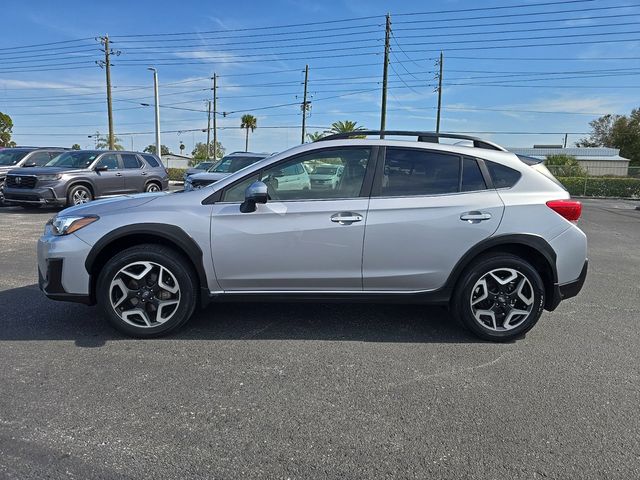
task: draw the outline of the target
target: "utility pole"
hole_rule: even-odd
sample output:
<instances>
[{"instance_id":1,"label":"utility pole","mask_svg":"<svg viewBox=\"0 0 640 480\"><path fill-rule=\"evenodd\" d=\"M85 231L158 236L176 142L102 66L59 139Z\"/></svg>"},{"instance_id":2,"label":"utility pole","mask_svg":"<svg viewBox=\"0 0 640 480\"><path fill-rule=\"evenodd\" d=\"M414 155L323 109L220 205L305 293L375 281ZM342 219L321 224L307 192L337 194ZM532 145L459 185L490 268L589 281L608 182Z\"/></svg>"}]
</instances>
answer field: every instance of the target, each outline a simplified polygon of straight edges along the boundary
<instances>
[{"instance_id":1,"label":"utility pole","mask_svg":"<svg viewBox=\"0 0 640 480\"><path fill-rule=\"evenodd\" d=\"M160 126L160 120L159 99L158 78L156 69L152 67L148 67L148 70L153 71L154 89L155 115L155 128L156 150L156 155L161 159L161 149Z\"/></svg>"},{"instance_id":2,"label":"utility pole","mask_svg":"<svg viewBox=\"0 0 640 480\"><path fill-rule=\"evenodd\" d=\"M566 133L565 132L564 139L563 148L565 148L566 150L567 146L568 134Z\"/></svg>"},{"instance_id":3,"label":"utility pole","mask_svg":"<svg viewBox=\"0 0 640 480\"><path fill-rule=\"evenodd\" d=\"M207 133L206 152L207 159L209 159L210 138L211 117L211 102L210 100L207 102L208 108Z\"/></svg>"},{"instance_id":4,"label":"utility pole","mask_svg":"<svg viewBox=\"0 0 640 480\"><path fill-rule=\"evenodd\" d=\"M213 133L214 155L214 160L217 160L217 117L217 75L218 74L214 73L213 80Z\"/></svg>"},{"instance_id":5,"label":"utility pole","mask_svg":"<svg viewBox=\"0 0 640 480\"><path fill-rule=\"evenodd\" d=\"M108 114L108 142L110 150L114 150L115 139L114 138L113 124L112 103L111 86L110 65L110 58L111 52L108 34L99 39L104 48L105 58L104 62L97 62L99 66L104 66L106 73L107 100ZM117 55L121 52L112 52Z\"/></svg>"},{"instance_id":6,"label":"utility pole","mask_svg":"<svg viewBox=\"0 0 640 480\"><path fill-rule=\"evenodd\" d=\"M301 143L304 144L305 142L306 114L307 110L307 99L308 81L308 77L309 69L308 64L305 67L304 91L303 95L302 112L302 124L301 139Z\"/></svg>"},{"instance_id":7,"label":"utility pole","mask_svg":"<svg viewBox=\"0 0 640 480\"><path fill-rule=\"evenodd\" d=\"M439 64L438 85L437 91L438 91L437 117L436 122L436 133L439 133L440 129L441 110L442 92L443 70L443 54L441 51L438 63Z\"/></svg>"},{"instance_id":8,"label":"utility pole","mask_svg":"<svg viewBox=\"0 0 640 480\"><path fill-rule=\"evenodd\" d=\"M381 112L381 116L380 137L382 140L385 136L384 132L386 125L386 114L387 94L388 72L390 45L391 23L390 15L388 12L386 16L385 39L384 64L383 71L383 84L382 91Z\"/></svg>"}]
</instances>

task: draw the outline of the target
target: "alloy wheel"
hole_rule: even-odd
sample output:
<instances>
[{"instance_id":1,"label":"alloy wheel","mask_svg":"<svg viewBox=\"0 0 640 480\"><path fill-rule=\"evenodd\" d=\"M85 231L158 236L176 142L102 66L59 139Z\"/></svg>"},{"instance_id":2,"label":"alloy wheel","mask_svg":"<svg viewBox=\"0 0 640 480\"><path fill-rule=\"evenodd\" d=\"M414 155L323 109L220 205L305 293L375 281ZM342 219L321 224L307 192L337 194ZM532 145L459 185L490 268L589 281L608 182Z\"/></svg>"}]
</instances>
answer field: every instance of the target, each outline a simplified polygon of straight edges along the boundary
<instances>
[{"instance_id":1,"label":"alloy wheel","mask_svg":"<svg viewBox=\"0 0 640 480\"><path fill-rule=\"evenodd\" d=\"M157 263L148 261L139 261L128 264L118 271L111 281L109 292L109 300L114 311L123 321L133 326L143 328L155 327L168 321L174 316L180 303L180 288L175 276L169 269Z\"/></svg>"},{"instance_id":2,"label":"alloy wheel","mask_svg":"<svg viewBox=\"0 0 640 480\"><path fill-rule=\"evenodd\" d=\"M73 193L72 198L74 205L79 205L87 203L90 201L90 195L87 191L82 189L78 189Z\"/></svg>"},{"instance_id":3,"label":"alloy wheel","mask_svg":"<svg viewBox=\"0 0 640 480\"><path fill-rule=\"evenodd\" d=\"M157 184L153 183L152 183L148 185L146 189L147 192L159 192L160 190L160 189Z\"/></svg>"},{"instance_id":4,"label":"alloy wheel","mask_svg":"<svg viewBox=\"0 0 640 480\"><path fill-rule=\"evenodd\" d=\"M535 297L534 290L530 281L522 272L511 268L498 268L490 271L482 276L475 284L472 290L470 298L471 310L476 321L482 327L492 331L501 332L511 330L521 325L529 316L533 310Z\"/></svg>"}]
</instances>

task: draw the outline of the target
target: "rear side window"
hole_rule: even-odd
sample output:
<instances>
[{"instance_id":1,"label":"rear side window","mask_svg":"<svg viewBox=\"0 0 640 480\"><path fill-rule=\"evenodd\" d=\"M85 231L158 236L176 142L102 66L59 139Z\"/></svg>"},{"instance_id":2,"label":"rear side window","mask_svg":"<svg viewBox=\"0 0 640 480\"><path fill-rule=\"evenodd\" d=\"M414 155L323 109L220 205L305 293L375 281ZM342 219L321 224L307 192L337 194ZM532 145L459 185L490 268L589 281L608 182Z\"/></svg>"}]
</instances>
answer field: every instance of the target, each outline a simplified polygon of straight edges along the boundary
<instances>
[{"instance_id":1,"label":"rear side window","mask_svg":"<svg viewBox=\"0 0 640 480\"><path fill-rule=\"evenodd\" d=\"M489 161L485 161L494 184L494 188L509 188L515 185L521 176L521 173L513 169L500 164Z\"/></svg>"},{"instance_id":2,"label":"rear side window","mask_svg":"<svg viewBox=\"0 0 640 480\"><path fill-rule=\"evenodd\" d=\"M486 189L486 184L479 166L477 160L473 158L465 157L463 161L463 167L461 191L465 192L482 190Z\"/></svg>"},{"instance_id":3,"label":"rear side window","mask_svg":"<svg viewBox=\"0 0 640 480\"><path fill-rule=\"evenodd\" d=\"M388 148L386 152L381 192L381 196L404 196L427 195L454 193L459 191L461 161L459 156L414 149Z\"/></svg>"},{"instance_id":4,"label":"rear side window","mask_svg":"<svg viewBox=\"0 0 640 480\"><path fill-rule=\"evenodd\" d=\"M142 165L140 161L135 154L121 154L122 160L123 160L123 164L125 169L137 169L141 167Z\"/></svg>"},{"instance_id":5,"label":"rear side window","mask_svg":"<svg viewBox=\"0 0 640 480\"><path fill-rule=\"evenodd\" d=\"M159 164L156 158L151 155L142 155L142 156L149 165L154 168L159 166Z\"/></svg>"}]
</instances>

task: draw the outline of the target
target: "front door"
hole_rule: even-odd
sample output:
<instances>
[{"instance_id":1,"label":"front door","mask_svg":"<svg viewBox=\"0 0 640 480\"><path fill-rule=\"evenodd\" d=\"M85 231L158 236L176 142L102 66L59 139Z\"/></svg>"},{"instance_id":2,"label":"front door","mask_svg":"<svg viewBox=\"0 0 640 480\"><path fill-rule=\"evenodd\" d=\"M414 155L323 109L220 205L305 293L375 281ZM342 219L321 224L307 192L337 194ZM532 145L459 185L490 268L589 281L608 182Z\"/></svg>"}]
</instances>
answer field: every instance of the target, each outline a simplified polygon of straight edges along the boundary
<instances>
[{"instance_id":1,"label":"front door","mask_svg":"<svg viewBox=\"0 0 640 480\"><path fill-rule=\"evenodd\" d=\"M96 165L96 167L107 167L108 170L96 171L97 178L95 182L98 196L112 195L124 193L125 189L124 175L123 175L119 157L119 154L109 153L105 153L99 160Z\"/></svg>"},{"instance_id":2,"label":"front door","mask_svg":"<svg viewBox=\"0 0 640 480\"><path fill-rule=\"evenodd\" d=\"M505 207L496 190L487 188L477 160L447 153L418 149L388 147L386 151L384 166L377 178L368 212L363 257L363 284L365 290L382 291L417 291L432 290L442 287L456 264L467 251L497 230Z\"/></svg>"},{"instance_id":3,"label":"front door","mask_svg":"<svg viewBox=\"0 0 640 480\"><path fill-rule=\"evenodd\" d=\"M218 282L225 291L362 291L362 248L368 203L367 188L372 172L367 170L372 152L370 147L349 148L329 148L301 155L274 164L233 184L223 192L222 201L213 206L211 228L213 260ZM344 166L337 188L316 190L311 185L308 173L318 165L334 164ZM270 199L266 204L258 204L255 212L241 213L239 207L243 200L245 188L257 179L267 183Z\"/></svg>"}]
</instances>

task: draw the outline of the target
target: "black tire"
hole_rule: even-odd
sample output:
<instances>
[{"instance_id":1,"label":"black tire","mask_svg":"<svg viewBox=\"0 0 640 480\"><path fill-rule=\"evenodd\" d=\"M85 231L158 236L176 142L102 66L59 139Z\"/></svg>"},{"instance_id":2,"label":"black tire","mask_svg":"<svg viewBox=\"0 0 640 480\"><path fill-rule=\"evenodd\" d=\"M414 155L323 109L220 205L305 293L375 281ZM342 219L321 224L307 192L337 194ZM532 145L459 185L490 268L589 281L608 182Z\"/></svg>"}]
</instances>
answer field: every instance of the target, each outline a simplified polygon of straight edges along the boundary
<instances>
[{"instance_id":1,"label":"black tire","mask_svg":"<svg viewBox=\"0 0 640 480\"><path fill-rule=\"evenodd\" d=\"M98 306L105 318L118 330L130 336L141 338L148 338L162 336L182 326L192 316L197 303L198 287L196 274L185 257L171 248L154 244L144 244L129 248L117 254L108 261L99 275L96 287L96 298ZM165 322L150 326L137 326L127 322L118 314L112 305L110 287L112 282L120 270L135 262L152 262L168 270L174 277L177 282L179 297L177 306ZM124 309L137 308L143 306L136 297L136 305L132 307L130 303L120 308ZM142 308L152 307L148 304ZM154 315L152 310L148 315Z\"/></svg>"},{"instance_id":2,"label":"black tire","mask_svg":"<svg viewBox=\"0 0 640 480\"><path fill-rule=\"evenodd\" d=\"M525 260L515 255L500 253L493 253L482 256L466 268L459 279L451 301L452 313L465 327L477 336L483 339L498 342L508 341L520 337L530 330L538 321L543 311L545 299L544 284L540 275L532 265ZM472 291L479 280L490 272L500 269L511 269L528 280L530 287L526 285L529 302L533 298L528 316L513 328L505 330L494 330L479 312L480 320L477 320L472 309ZM506 295L499 295L498 299L488 298L485 302L493 302L491 309L495 308L496 325L499 320L504 321L506 316L501 307L509 308L509 298L514 298L513 302L521 302L515 297L517 293L512 297L506 297L507 303L503 303ZM482 285L473 294L478 298Z\"/></svg>"},{"instance_id":3,"label":"black tire","mask_svg":"<svg viewBox=\"0 0 640 480\"><path fill-rule=\"evenodd\" d=\"M162 191L162 188L160 184L156 182L152 181L151 181L146 184L145 188L145 192L158 192Z\"/></svg>"},{"instance_id":4,"label":"black tire","mask_svg":"<svg viewBox=\"0 0 640 480\"><path fill-rule=\"evenodd\" d=\"M78 205L92 201L94 197L91 191L87 186L83 185L76 185L71 188L68 192L67 197L67 206L71 206ZM79 198L85 198L87 201L78 202Z\"/></svg>"}]
</instances>

